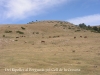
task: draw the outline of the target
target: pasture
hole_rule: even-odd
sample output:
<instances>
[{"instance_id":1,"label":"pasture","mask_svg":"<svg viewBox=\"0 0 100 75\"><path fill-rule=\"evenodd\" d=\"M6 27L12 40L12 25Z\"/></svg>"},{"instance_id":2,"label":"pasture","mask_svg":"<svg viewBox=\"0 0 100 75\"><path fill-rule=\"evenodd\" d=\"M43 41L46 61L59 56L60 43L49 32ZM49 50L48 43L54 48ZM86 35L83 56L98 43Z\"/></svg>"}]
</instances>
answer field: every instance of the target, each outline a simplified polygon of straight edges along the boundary
<instances>
[{"instance_id":1,"label":"pasture","mask_svg":"<svg viewBox=\"0 0 100 75\"><path fill-rule=\"evenodd\" d=\"M0 25L0 75L99 75L100 73L100 33L94 33L87 30L84 30L70 23L66 22L50 21L43 21L41 22L36 22L31 24L15 25ZM77 32L75 32L75 31L80 29L81 30Z\"/></svg>"}]
</instances>

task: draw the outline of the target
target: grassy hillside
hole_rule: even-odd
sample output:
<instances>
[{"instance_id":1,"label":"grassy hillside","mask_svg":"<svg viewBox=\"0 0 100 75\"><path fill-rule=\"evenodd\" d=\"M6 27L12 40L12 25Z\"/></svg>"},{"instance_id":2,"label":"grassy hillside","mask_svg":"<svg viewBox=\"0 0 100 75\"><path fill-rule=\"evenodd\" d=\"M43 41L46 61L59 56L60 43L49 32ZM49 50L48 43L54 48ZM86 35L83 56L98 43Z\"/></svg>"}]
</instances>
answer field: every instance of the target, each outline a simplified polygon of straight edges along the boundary
<instances>
[{"instance_id":1,"label":"grassy hillside","mask_svg":"<svg viewBox=\"0 0 100 75\"><path fill-rule=\"evenodd\" d=\"M21 25L0 25L0 74L3 75L98 75L100 74L99 69L100 71L100 35L99 33L95 33L88 30L81 29L81 28L72 24L68 22L58 21L42 21L38 22L31 22L27 24Z\"/></svg>"}]
</instances>

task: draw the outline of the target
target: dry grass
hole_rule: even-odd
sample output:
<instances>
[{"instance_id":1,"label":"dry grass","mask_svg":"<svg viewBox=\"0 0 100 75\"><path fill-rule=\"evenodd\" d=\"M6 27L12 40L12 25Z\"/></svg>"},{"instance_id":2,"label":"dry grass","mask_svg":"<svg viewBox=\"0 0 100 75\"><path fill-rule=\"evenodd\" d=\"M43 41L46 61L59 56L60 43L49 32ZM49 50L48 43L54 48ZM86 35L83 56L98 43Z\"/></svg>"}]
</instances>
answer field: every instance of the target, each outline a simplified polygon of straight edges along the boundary
<instances>
[{"instance_id":1,"label":"dry grass","mask_svg":"<svg viewBox=\"0 0 100 75\"><path fill-rule=\"evenodd\" d=\"M74 27L74 29L68 29L69 26L74 26L72 25L68 23L62 23L54 21L50 22L46 22L46 21L44 22L39 22L31 24L21 25L8 25L0 26L0 74L3 75L67 75L98 75L100 74L99 69L100 71L100 35L99 33L95 33L88 31L80 30L82 31L76 32L74 31L78 29L80 29L75 26ZM20 68L25 70L25 69L29 68L34 69L40 69L42 68L46 70L50 68L55 70L58 69L63 69L62 71L56 71L48 70L48 72L42 71L44 72L38 71L40 72L28 71L20 71L16 72L10 71L5 71L5 69L11 69L9 68L13 68L17 69ZM80 69L80 71L65 71L64 72L64 68L69 69ZM24 32L24 34L19 34L15 32L18 31L18 30ZM5 30L10 30L13 32L11 33L5 33ZM39 34L33 34L33 32L39 32ZM21 27L24 27L25 29L26 30L22 30ZM41 41L46 41L43 43L41 43ZM63 26L63 25L66 25L64 29ZM53 26L57 24L59 26ZM87 36L87 38L84 38L84 36ZM2 36L5 35L5 37ZM80 37L81 35L82 37L82 38ZM26 37L21 37L24 36ZM20 38L15 38L18 37ZM75 39L73 38L76 37ZM15 41L16 40L18 41Z\"/></svg>"}]
</instances>

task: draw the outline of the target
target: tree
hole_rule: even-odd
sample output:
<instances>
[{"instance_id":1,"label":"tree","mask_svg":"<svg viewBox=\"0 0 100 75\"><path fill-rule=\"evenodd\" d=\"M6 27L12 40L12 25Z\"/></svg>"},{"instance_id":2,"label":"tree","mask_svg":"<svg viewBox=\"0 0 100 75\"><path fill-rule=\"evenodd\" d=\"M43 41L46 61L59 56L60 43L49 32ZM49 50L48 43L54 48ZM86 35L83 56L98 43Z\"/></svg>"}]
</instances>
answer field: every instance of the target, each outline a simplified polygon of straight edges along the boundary
<instances>
[{"instance_id":1,"label":"tree","mask_svg":"<svg viewBox=\"0 0 100 75\"><path fill-rule=\"evenodd\" d=\"M93 30L98 31L98 29L96 25L95 27L94 25Z\"/></svg>"},{"instance_id":2,"label":"tree","mask_svg":"<svg viewBox=\"0 0 100 75\"><path fill-rule=\"evenodd\" d=\"M99 26L98 31L100 34L100 28Z\"/></svg>"},{"instance_id":3,"label":"tree","mask_svg":"<svg viewBox=\"0 0 100 75\"><path fill-rule=\"evenodd\" d=\"M87 27L88 30L92 30L92 28L89 24Z\"/></svg>"},{"instance_id":4,"label":"tree","mask_svg":"<svg viewBox=\"0 0 100 75\"><path fill-rule=\"evenodd\" d=\"M79 27L83 28L84 29L88 28L87 27L84 23L80 24L79 23Z\"/></svg>"}]
</instances>

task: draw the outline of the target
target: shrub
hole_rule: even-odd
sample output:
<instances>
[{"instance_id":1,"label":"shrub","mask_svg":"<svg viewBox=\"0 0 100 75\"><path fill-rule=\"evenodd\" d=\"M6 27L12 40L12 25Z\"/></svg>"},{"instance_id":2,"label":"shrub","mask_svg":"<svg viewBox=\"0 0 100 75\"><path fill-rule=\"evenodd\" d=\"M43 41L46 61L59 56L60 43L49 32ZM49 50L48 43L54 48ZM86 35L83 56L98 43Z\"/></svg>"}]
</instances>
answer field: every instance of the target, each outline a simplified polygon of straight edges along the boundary
<instances>
[{"instance_id":1,"label":"shrub","mask_svg":"<svg viewBox=\"0 0 100 75\"><path fill-rule=\"evenodd\" d=\"M15 33L24 34L24 32L19 31L15 31L17 32Z\"/></svg>"},{"instance_id":2,"label":"shrub","mask_svg":"<svg viewBox=\"0 0 100 75\"><path fill-rule=\"evenodd\" d=\"M39 34L39 32L33 32L33 34Z\"/></svg>"},{"instance_id":3,"label":"shrub","mask_svg":"<svg viewBox=\"0 0 100 75\"><path fill-rule=\"evenodd\" d=\"M56 23L54 26L58 26Z\"/></svg>"},{"instance_id":4,"label":"shrub","mask_svg":"<svg viewBox=\"0 0 100 75\"><path fill-rule=\"evenodd\" d=\"M60 22L60 24L63 24L63 22Z\"/></svg>"},{"instance_id":5,"label":"shrub","mask_svg":"<svg viewBox=\"0 0 100 75\"><path fill-rule=\"evenodd\" d=\"M76 30L77 32L82 30Z\"/></svg>"},{"instance_id":6,"label":"shrub","mask_svg":"<svg viewBox=\"0 0 100 75\"><path fill-rule=\"evenodd\" d=\"M19 40L14 40L17 41Z\"/></svg>"},{"instance_id":7,"label":"shrub","mask_svg":"<svg viewBox=\"0 0 100 75\"><path fill-rule=\"evenodd\" d=\"M12 31L7 31L6 29L5 33L12 33Z\"/></svg>"},{"instance_id":8,"label":"shrub","mask_svg":"<svg viewBox=\"0 0 100 75\"><path fill-rule=\"evenodd\" d=\"M35 32L32 33L35 34Z\"/></svg>"},{"instance_id":9,"label":"shrub","mask_svg":"<svg viewBox=\"0 0 100 75\"><path fill-rule=\"evenodd\" d=\"M78 27L85 29L88 27L83 23L78 25L80 26Z\"/></svg>"},{"instance_id":10,"label":"shrub","mask_svg":"<svg viewBox=\"0 0 100 75\"><path fill-rule=\"evenodd\" d=\"M36 32L36 34L39 34L39 32Z\"/></svg>"},{"instance_id":11,"label":"shrub","mask_svg":"<svg viewBox=\"0 0 100 75\"><path fill-rule=\"evenodd\" d=\"M63 27L67 27L67 25L63 25Z\"/></svg>"},{"instance_id":12,"label":"shrub","mask_svg":"<svg viewBox=\"0 0 100 75\"><path fill-rule=\"evenodd\" d=\"M20 27L24 30L26 29L24 27Z\"/></svg>"},{"instance_id":13,"label":"shrub","mask_svg":"<svg viewBox=\"0 0 100 75\"><path fill-rule=\"evenodd\" d=\"M76 50L72 50L73 54L75 51Z\"/></svg>"},{"instance_id":14,"label":"shrub","mask_svg":"<svg viewBox=\"0 0 100 75\"><path fill-rule=\"evenodd\" d=\"M2 36L5 37L5 35Z\"/></svg>"},{"instance_id":15,"label":"shrub","mask_svg":"<svg viewBox=\"0 0 100 75\"><path fill-rule=\"evenodd\" d=\"M100 33L100 27L96 26L91 27L90 25L86 26L83 22L82 24L79 24L79 27L83 29L90 30L91 32Z\"/></svg>"},{"instance_id":16,"label":"shrub","mask_svg":"<svg viewBox=\"0 0 100 75\"><path fill-rule=\"evenodd\" d=\"M67 28L70 29L71 29L71 27Z\"/></svg>"}]
</instances>

